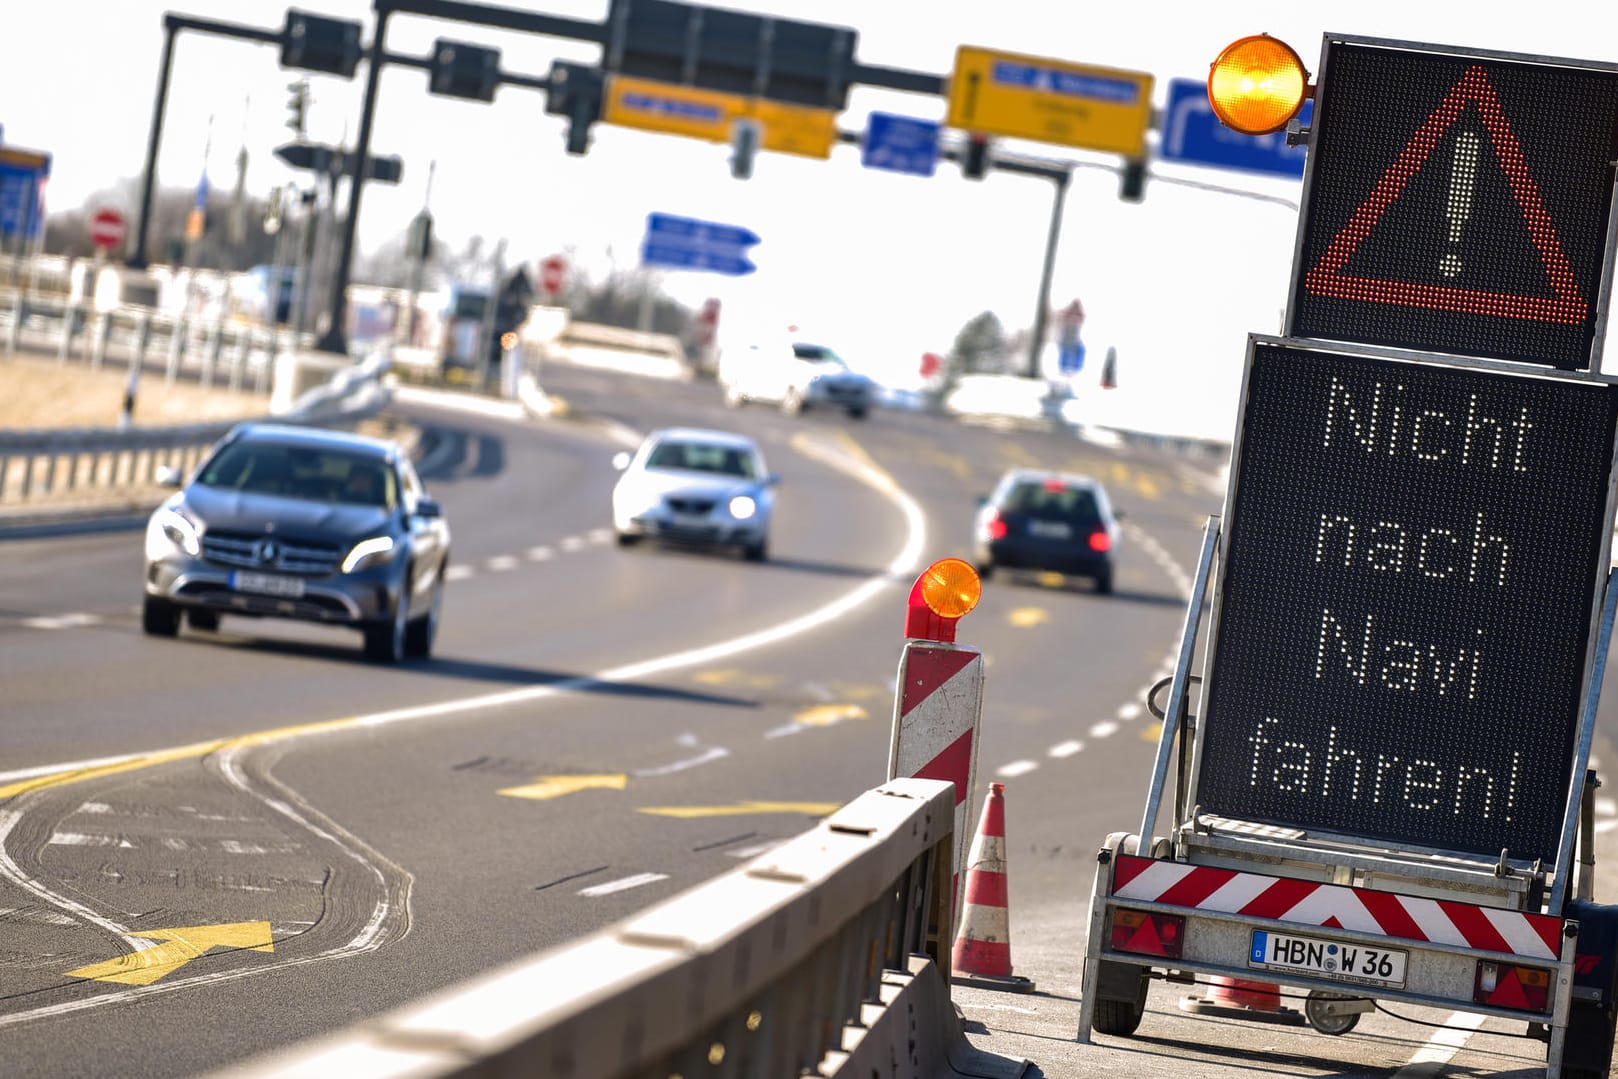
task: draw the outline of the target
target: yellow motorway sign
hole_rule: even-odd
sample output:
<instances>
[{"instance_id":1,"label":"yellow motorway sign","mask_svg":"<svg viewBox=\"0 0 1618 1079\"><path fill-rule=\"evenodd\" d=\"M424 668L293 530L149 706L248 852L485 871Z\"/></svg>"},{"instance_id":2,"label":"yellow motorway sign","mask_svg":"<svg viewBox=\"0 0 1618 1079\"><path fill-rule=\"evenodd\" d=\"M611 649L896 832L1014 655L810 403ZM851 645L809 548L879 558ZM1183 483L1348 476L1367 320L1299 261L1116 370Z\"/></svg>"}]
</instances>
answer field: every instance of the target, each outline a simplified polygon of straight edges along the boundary
<instances>
[{"instance_id":1,"label":"yellow motorway sign","mask_svg":"<svg viewBox=\"0 0 1618 1079\"><path fill-rule=\"evenodd\" d=\"M949 85L947 125L970 132L1034 140L1137 157L1146 155L1146 131L1150 125L1153 78L1151 74L960 46Z\"/></svg>"},{"instance_id":2,"label":"yellow motorway sign","mask_svg":"<svg viewBox=\"0 0 1618 1079\"><path fill-rule=\"evenodd\" d=\"M836 141L836 112L638 78L615 76L609 78L602 119L611 124L720 142L730 141L733 121L743 118L755 119L761 126L761 149L827 159Z\"/></svg>"}]
</instances>

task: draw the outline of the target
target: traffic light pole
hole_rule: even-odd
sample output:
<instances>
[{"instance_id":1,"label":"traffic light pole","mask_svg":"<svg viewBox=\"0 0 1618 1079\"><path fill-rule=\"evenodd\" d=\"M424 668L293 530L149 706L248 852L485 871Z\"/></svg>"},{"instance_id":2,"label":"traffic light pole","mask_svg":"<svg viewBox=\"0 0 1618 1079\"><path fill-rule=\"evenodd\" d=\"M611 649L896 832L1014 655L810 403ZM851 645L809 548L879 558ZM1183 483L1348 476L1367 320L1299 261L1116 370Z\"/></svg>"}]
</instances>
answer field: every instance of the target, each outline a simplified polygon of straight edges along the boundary
<instances>
[{"instance_id":1,"label":"traffic light pole","mask_svg":"<svg viewBox=\"0 0 1618 1079\"><path fill-rule=\"evenodd\" d=\"M379 80L385 57L385 38L390 9L379 0L376 5L376 22L369 50L366 88L364 94L361 119L355 151L345 168L349 181L348 203L337 260L333 268L327 327L315 345L321 351L347 355L346 322L347 288L356 235L356 227L364 184L365 164L370 159L370 149Z\"/></svg>"}]
</instances>

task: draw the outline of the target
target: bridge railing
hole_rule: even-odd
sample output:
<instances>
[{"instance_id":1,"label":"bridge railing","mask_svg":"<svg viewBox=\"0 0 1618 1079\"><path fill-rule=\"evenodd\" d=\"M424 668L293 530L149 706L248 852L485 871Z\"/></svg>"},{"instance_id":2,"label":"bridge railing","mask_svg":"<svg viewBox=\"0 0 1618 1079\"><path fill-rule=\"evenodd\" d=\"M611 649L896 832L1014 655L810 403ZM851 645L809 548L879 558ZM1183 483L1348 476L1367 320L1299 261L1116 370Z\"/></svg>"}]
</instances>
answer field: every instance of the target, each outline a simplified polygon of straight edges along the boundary
<instances>
[{"instance_id":1,"label":"bridge railing","mask_svg":"<svg viewBox=\"0 0 1618 1079\"><path fill-rule=\"evenodd\" d=\"M414 1004L227 1070L231 1079L298 1079L340 1075L357 1079L437 1079L494 1075L557 1079L667 1079L672 1075L744 1077L938 1075L948 1045L965 1040L948 999L953 783L900 778L868 791L801 836L738 868L577 942L514 963Z\"/></svg>"}]
</instances>

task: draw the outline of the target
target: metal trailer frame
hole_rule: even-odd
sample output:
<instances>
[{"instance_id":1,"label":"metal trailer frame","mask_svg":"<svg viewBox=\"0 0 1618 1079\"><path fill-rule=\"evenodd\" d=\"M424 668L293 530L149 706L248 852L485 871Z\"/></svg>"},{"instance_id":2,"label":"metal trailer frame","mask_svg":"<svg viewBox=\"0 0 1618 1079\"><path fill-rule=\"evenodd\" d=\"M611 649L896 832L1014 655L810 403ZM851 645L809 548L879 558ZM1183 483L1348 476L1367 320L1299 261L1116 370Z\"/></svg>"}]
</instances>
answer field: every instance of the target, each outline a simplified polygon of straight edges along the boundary
<instances>
[{"instance_id":1,"label":"metal trailer frame","mask_svg":"<svg viewBox=\"0 0 1618 1079\"><path fill-rule=\"evenodd\" d=\"M1194 798L1203 747L1202 728L1186 706L1204 610L1210 621L1202 681L1211 680L1221 594L1220 554L1228 555L1229 537L1218 515L1207 522L1183 629L1139 834L1114 834L1101 852L1092 894L1078 1035L1079 1042L1089 1043L1104 963L1142 968L1143 979L1152 967L1231 977L1255 977L1245 963L1248 933L1263 928L1309 933L1310 926L1113 898L1113 869L1118 853L1137 853L1189 864L1387 891L1499 909L1560 917L1569 897L1589 895L1593 865L1589 821L1595 778L1587 771L1597 708L1618 605L1618 575L1609 568L1593 599L1582 681L1584 694L1577 725L1558 852L1554 866L1503 857L1494 864L1473 854L1404 845L1392 847L1349 836L1214 820L1203 815ZM1566 923L1558 961L1332 929L1316 933L1348 941L1382 943L1393 938L1410 956L1410 970L1438 972L1411 979L1403 989L1359 987L1338 981L1263 971L1264 981L1315 991L1395 1000L1549 1024L1548 1076L1558 1077L1573 995L1573 959L1577 944L1577 923ZM1171 961L1112 950L1106 931L1116 906L1186 915L1187 935L1220 941L1213 951ZM1468 972L1480 958L1555 967L1551 1014L1538 1016L1475 1004ZM1610 377L1484 360L1470 360L1319 341L1250 335L1241 399L1248 400L1252 350L1257 343L1437 364L1491 373L1514 372L1564 381L1614 382ZM1157 833L1171 765L1177 765L1172 827L1167 837ZM1610 522L1618 505L1618 443L1608 464L1605 515ZM1234 506L1243 434L1240 422L1234 444L1225 505Z\"/></svg>"}]
</instances>

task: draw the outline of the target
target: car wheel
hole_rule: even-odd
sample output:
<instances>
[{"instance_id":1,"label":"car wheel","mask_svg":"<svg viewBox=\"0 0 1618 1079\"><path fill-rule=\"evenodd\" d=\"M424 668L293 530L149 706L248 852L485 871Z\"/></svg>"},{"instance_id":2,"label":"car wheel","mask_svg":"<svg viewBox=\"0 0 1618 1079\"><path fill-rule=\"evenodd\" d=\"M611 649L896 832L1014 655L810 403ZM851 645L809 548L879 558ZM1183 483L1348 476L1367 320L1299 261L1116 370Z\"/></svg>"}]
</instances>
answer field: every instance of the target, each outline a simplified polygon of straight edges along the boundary
<instances>
[{"instance_id":1,"label":"car wheel","mask_svg":"<svg viewBox=\"0 0 1618 1079\"><path fill-rule=\"evenodd\" d=\"M191 629L201 631L217 631L220 624L220 612L199 608L193 608L186 612L186 621Z\"/></svg>"},{"instance_id":2,"label":"car wheel","mask_svg":"<svg viewBox=\"0 0 1618 1079\"><path fill-rule=\"evenodd\" d=\"M630 533L618 532L616 535L616 542L619 547L631 547L639 543L641 537Z\"/></svg>"},{"instance_id":3,"label":"car wheel","mask_svg":"<svg viewBox=\"0 0 1618 1079\"><path fill-rule=\"evenodd\" d=\"M984 561L976 565L976 570L980 579L987 580L992 577L995 567L994 561Z\"/></svg>"},{"instance_id":4,"label":"car wheel","mask_svg":"<svg viewBox=\"0 0 1618 1079\"><path fill-rule=\"evenodd\" d=\"M407 570L401 585L402 591L394 611L390 617L371 621L364 628L364 652L367 659L381 663L396 664L404 658L408 625L408 600L403 590L409 587L410 574Z\"/></svg>"},{"instance_id":5,"label":"car wheel","mask_svg":"<svg viewBox=\"0 0 1618 1079\"><path fill-rule=\"evenodd\" d=\"M427 613L408 622L404 642L404 652L407 656L419 658L429 658L432 649L440 616L443 593L443 585L441 581L435 588L431 604Z\"/></svg>"},{"instance_id":6,"label":"car wheel","mask_svg":"<svg viewBox=\"0 0 1618 1079\"><path fill-rule=\"evenodd\" d=\"M848 409L848 414L852 419L861 420L867 417L867 409L863 407L856 407Z\"/></svg>"},{"instance_id":7,"label":"car wheel","mask_svg":"<svg viewBox=\"0 0 1618 1079\"><path fill-rule=\"evenodd\" d=\"M755 542L744 546L743 551L744 558L751 562L763 562L767 560L768 554L767 538L761 538Z\"/></svg>"},{"instance_id":8,"label":"car wheel","mask_svg":"<svg viewBox=\"0 0 1618 1079\"><path fill-rule=\"evenodd\" d=\"M1113 581L1111 569L1095 576L1095 588L1098 593L1103 594L1111 594L1113 590Z\"/></svg>"},{"instance_id":9,"label":"car wheel","mask_svg":"<svg viewBox=\"0 0 1618 1079\"><path fill-rule=\"evenodd\" d=\"M166 637L174 637L178 633L180 618L180 610L173 604L166 600L148 595L144 598L142 612L142 627L145 634Z\"/></svg>"}]
</instances>

